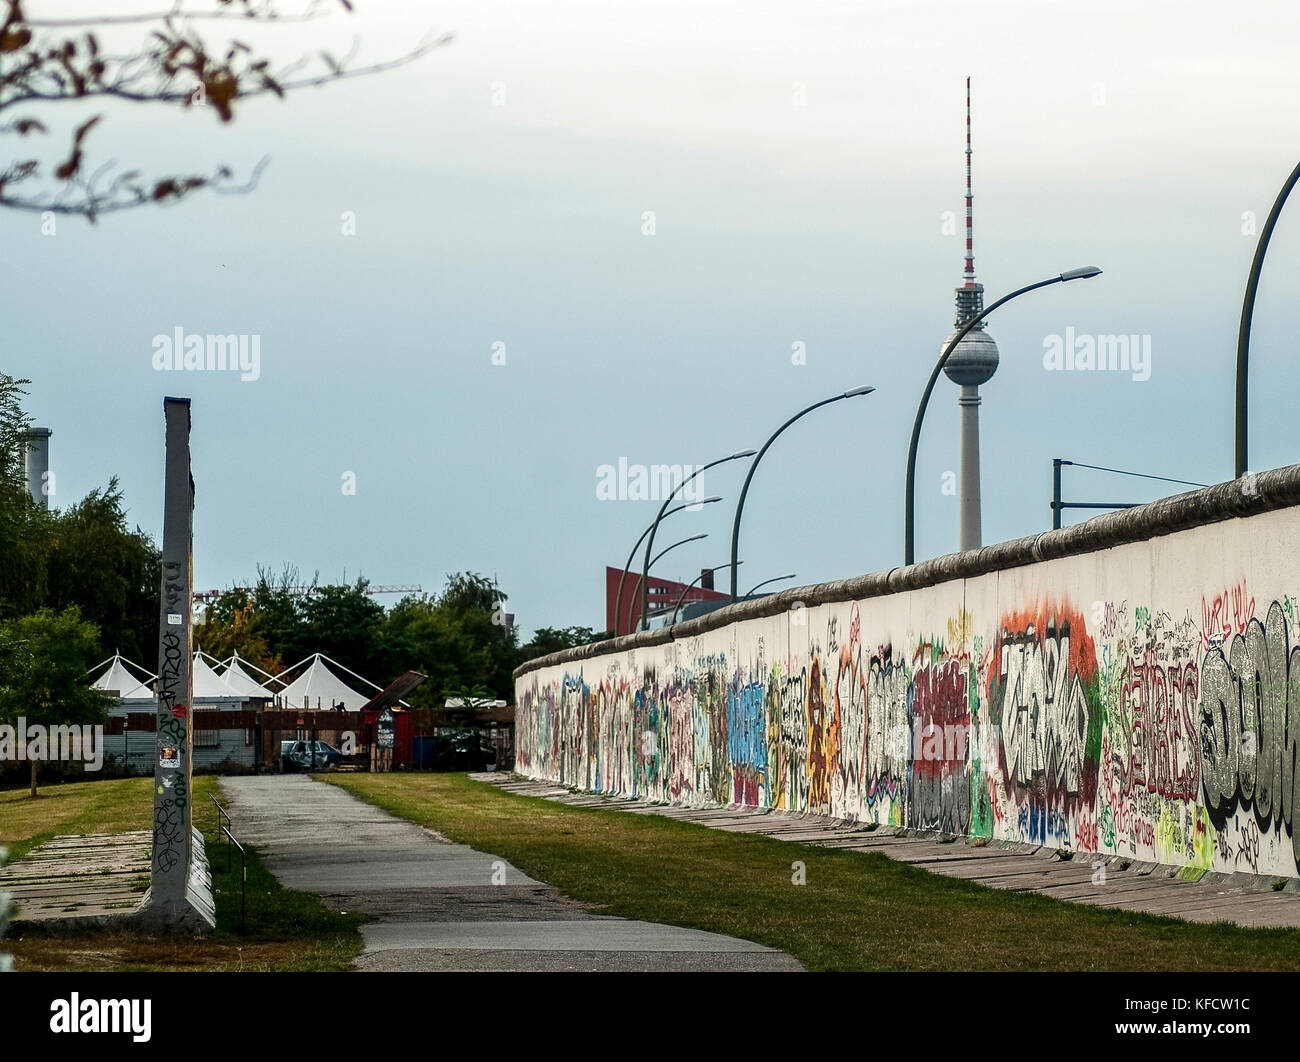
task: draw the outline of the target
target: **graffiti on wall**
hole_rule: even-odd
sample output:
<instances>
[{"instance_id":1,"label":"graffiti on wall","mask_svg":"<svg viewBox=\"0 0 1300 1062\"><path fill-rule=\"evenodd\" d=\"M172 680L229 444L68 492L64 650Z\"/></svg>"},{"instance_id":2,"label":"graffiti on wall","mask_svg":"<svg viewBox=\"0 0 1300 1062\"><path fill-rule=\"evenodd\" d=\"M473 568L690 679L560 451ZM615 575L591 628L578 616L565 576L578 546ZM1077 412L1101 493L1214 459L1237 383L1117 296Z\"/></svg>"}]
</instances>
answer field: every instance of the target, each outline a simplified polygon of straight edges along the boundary
<instances>
[{"instance_id":1,"label":"graffiti on wall","mask_svg":"<svg viewBox=\"0 0 1300 1062\"><path fill-rule=\"evenodd\" d=\"M1200 710L1201 765L1206 812L1219 832L1234 818L1251 815L1258 830L1265 834L1286 832L1291 836L1292 854L1300 866L1300 837L1295 833L1293 816L1300 790L1300 775L1296 744L1300 738L1300 696L1292 699L1291 673L1300 678L1300 647L1293 644L1281 603L1272 602L1263 622L1254 617L1207 651L1201 671ZM1256 839L1239 832L1238 839L1248 854L1255 851Z\"/></svg>"},{"instance_id":2,"label":"graffiti on wall","mask_svg":"<svg viewBox=\"0 0 1300 1062\"><path fill-rule=\"evenodd\" d=\"M1195 593L1180 610L1154 602L1045 596L982 616L976 598L917 633L872 620L875 601L820 607L801 616L800 652L775 653L741 624L680 643L524 673L518 682L518 766L524 774L603 792L681 803L770 807L957 835L972 835L1219 870L1295 875L1300 864L1294 812L1300 800L1300 696L1293 698L1292 674L1300 681L1300 653L1288 594L1260 609L1245 580Z\"/></svg>"}]
</instances>

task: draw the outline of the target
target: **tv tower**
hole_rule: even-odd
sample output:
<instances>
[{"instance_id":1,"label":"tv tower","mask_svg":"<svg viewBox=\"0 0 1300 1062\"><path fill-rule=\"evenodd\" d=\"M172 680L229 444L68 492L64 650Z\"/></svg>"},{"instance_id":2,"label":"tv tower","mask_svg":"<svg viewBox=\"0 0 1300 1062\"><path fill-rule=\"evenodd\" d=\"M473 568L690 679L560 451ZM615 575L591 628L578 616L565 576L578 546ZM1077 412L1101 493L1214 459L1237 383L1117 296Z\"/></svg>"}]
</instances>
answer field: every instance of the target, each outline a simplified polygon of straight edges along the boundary
<instances>
[{"instance_id":1,"label":"tv tower","mask_svg":"<svg viewBox=\"0 0 1300 1062\"><path fill-rule=\"evenodd\" d=\"M953 382L962 387L958 402L961 412L961 466L959 508L959 548L964 551L982 546L979 435L979 385L988 381L996 371L1000 360L997 345L981 323L966 335L948 358L944 371ZM963 282L956 290L956 312L953 331L943 345L941 351L967 321L982 314L984 306L984 286L976 281L973 260L973 207L971 157L971 110L970 77L966 81L966 243Z\"/></svg>"}]
</instances>

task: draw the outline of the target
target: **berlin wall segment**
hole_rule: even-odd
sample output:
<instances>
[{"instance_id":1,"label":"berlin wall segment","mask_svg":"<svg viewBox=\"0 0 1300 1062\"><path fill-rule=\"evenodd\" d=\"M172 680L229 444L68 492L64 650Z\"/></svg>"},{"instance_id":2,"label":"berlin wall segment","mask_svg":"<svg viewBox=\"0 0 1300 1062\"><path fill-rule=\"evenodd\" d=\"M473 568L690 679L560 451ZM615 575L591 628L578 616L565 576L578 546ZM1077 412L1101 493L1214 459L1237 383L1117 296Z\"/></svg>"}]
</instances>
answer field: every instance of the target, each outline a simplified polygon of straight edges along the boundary
<instances>
[{"instance_id":1,"label":"berlin wall segment","mask_svg":"<svg viewBox=\"0 0 1300 1062\"><path fill-rule=\"evenodd\" d=\"M1300 574L1300 465L1196 492L1042 536L857 580L776 594L759 608L743 605L653 636L632 636L531 662L516 672L519 773L597 792L693 805L721 803L820 813L851 820L1048 846L1214 871L1300 877Z\"/></svg>"}]
</instances>

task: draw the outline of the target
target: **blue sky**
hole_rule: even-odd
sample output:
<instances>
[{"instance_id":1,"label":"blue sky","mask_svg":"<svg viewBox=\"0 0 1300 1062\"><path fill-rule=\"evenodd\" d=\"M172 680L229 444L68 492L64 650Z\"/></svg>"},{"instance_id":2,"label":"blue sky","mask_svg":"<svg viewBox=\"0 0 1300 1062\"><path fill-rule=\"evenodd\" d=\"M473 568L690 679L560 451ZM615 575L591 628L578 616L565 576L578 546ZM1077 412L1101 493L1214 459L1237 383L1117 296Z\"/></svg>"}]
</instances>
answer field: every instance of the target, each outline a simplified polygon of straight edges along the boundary
<instances>
[{"instance_id":1,"label":"blue sky","mask_svg":"<svg viewBox=\"0 0 1300 1062\"><path fill-rule=\"evenodd\" d=\"M193 398L197 587L218 588L252 577L257 563L438 589L449 571L496 574L522 627L603 624L603 566L620 564L656 507L652 501L598 501L597 470L604 464L701 464L761 440L801 406L862 383L879 390L801 420L766 456L748 496L741 546L747 585L790 570L809 583L901 564L904 460L915 405L951 320L962 235L944 233L944 212L963 212L964 77L973 76L976 270L989 298L1076 265L1099 264L1105 276L1027 295L989 320L1003 363L981 394L986 543L1048 528L1052 457L1208 482L1231 477L1233 357L1242 292L1255 242L1242 215L1263 217L1300 151L1300 85L1289 50L1300 14L1291 4L1127 3L761 3L458 2L434 5L356 0L357 14L248 36L286 59L361 37L363 60L395 53L432 28L456 39L414 65L370 79L245 104L226 128L209 115L110 106L90 142L91 159L177 172L271 160L256 191L106 217L95 227L64 218L51 238L34 215L1 215L7 328L0 369L29 379L34 420L49 427L60 505L119 475L133 520L157 535L161 522L162 396ZM1300 219L1284 213L1265 266L1252 339L1252 468L1294 461L1288 379L1300 265ZM930 407L918 465L918 557L956 549L957 501L941 485L958 466L957 387L943 380ZM152 338L175 329L261 336L261 378L154 371ZM705 492L727 500L675 518L663 536L710 535L665 559L658 575L686 579L729 558L730 513L744 471L739 462L705 476ZM1044 370L1044 342L1066 332L1151 336L1151 377ZM1141 501L1175 488L1074 470L1067 494ZM356 215L356 236L342 235L344 212Z\"/></svg>"}]
</instances>

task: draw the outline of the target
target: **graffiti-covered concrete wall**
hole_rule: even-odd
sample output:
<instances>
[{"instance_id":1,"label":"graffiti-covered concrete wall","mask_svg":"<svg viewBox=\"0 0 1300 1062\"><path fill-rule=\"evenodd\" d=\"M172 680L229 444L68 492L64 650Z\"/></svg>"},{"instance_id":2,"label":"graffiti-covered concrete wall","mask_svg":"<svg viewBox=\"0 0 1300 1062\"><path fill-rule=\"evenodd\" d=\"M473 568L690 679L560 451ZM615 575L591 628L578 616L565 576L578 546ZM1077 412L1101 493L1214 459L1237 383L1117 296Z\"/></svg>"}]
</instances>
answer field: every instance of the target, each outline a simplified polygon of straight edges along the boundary
<instances>
[{"instance_id":1,"label":"graffiti-covered concrete wall","mask_svg":"<svg viewBox=\"0 0 1300 1062\"><path fill-rule=\"evenodd\" d=\"M667 631L631 636L530 662L517 671L517 771L589 790L691 804L714 802L816 812L849 819L1033 843L1215 870L1296 876L1300 862L1300 686L1292 699L1290 672L1300 668L1300 465L1091 521L1085 525L861 579L797 590L742 604Z\"/></svg>"}]
</instances>

